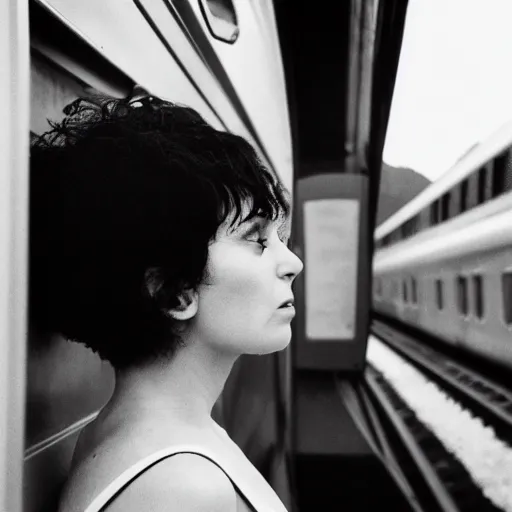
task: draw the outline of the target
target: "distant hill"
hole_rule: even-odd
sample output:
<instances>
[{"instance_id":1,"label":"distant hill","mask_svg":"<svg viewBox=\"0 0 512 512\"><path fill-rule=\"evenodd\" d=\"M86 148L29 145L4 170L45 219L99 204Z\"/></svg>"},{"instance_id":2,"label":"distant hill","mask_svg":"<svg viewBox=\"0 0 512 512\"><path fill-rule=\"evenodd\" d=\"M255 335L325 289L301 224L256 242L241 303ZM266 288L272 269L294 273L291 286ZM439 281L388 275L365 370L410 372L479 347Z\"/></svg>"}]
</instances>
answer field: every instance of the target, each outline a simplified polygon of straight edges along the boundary
<instances>
[{"instance_id":1,"label":"distant hill","mask_svg":"<svg viewBox=\"0 0 512 512\"><path fill-rule=\"evenodd\" d=\"M426 187L432 182L422 175L413 170L408 168L396 167L383 163L382 169L377 216L377 226L411 200Z\"/></svg>"}]
</instances>

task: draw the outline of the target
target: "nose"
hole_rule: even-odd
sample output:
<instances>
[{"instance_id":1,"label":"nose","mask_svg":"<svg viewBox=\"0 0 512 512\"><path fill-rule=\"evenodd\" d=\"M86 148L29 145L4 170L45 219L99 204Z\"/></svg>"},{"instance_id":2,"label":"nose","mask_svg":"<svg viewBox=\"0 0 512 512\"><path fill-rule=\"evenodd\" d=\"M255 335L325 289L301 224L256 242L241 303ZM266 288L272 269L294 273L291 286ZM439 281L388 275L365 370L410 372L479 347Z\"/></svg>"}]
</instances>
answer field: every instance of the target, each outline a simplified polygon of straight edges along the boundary
<instances>
[{"instance_id":1,"label":"nose","mask_svg":"<svg viewBox=\"0 0 512 512\"><path fill-rule=\"evenodd\" d=\"M279 277L286 278L292 281L303 271L304 265L301 259L284 244L282 244L283 250L281 260L278 267L278 273Z\"/></svg>"}]
</instances>

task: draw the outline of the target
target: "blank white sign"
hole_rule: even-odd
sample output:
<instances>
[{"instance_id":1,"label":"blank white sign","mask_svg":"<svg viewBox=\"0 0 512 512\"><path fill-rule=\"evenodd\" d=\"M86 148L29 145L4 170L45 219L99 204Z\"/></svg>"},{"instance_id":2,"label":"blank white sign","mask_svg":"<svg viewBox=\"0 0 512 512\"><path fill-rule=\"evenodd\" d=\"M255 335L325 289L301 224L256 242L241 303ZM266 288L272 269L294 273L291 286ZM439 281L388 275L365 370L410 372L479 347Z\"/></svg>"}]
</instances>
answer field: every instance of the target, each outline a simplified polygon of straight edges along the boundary
<instances>
[{"instance_id":1,"label":"blank white sign","mask_svg":"<svg viewBox=\"0 0 512 512\"><path fill-rule=\"evenodd\" d=\"M304 224L305 271L305 323L306 337L311 340L334 340L353 339L355 332L356 298L359 219L359 202L355 199L324 199L307 201L303 204Z\"/></svg>"}]
</instances>

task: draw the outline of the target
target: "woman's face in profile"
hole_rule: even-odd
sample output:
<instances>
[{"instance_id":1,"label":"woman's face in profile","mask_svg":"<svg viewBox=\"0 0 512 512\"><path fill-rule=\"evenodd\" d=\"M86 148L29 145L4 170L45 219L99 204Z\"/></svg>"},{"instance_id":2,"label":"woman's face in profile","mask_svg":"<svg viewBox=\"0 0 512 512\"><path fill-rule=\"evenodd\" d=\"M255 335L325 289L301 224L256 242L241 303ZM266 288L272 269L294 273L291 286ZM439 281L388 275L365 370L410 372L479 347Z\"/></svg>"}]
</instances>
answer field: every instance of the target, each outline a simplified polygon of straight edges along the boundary
<instances>
[{"instance_id":1,"label":"woman's face in profile","mask_svg":"<svg viewBox=\"0 0 512 512\"><path fill-rule=\"evenodd\" d=\"M213 347L233 354L263 354L281 350L287 346L291 338L291 322L295 314L294 306L282 306L293 299L291 287L294 278L304 269L301 260L286 247L287 234L282 232L287 228L282 222L270 221L261 217L256 217L229 229L229 219L219 228L216 239L210 246L207 267L207 282L198 286L198 310L189 328Z\"/></svg>"}]
</instances>

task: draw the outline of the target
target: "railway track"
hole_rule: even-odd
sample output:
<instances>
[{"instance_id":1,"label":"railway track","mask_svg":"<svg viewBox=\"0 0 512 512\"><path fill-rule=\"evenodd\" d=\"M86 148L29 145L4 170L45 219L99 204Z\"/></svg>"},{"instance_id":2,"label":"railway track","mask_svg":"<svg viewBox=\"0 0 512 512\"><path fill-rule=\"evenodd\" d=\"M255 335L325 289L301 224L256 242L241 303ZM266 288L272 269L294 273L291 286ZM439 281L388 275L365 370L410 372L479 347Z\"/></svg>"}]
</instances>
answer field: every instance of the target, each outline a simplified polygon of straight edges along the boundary
<instances>
[{"instance_id":1,"label":"railway track","mask_svg":"<svg viewBox=\"0 0 512 512\"><path fill-rule=\"evenodd\" d=\"M402 474L405 475L414 492L418 508L426 512L460 512L479 511L494 512L498 510L483 497L462 466L445 448L431 431L418 419L414 413L373 366L368 365L365 376L366 385L373 399L376 409L381 411L381 416L386 435L396 463L400 466Z\"/></svg>"},{"instance_id":2,"label":"railway track","mask_svg":"<svg viewBox=\"0 0 512 512\"><path fill-rule=\"evenodd\" d=\"M469 410L494 429L496 435L509 445L512 445L512 390L479 373L473 369L430 347L420 343L412 336L405 334L381 321L373 321L372 330L375 335L428 377Z\"/></svg>"},{"instance_id":3,"label":"railway track","mask_svg":"<svg viewBox=\"0 0 512 512\"><path fill-rule=\"evenodd\" d=\"M436 463L444 454L443 450L432 452L432 442L428 432L422 432L420 424L412 412L396 394L391 387L373 366L367 365L364 377L363 385L368 403L368 410L372 417L376 444L373 448L375 452L379 452L381 459L392 475L408 501L411 510L423 512L456 512L460 510L450 493L445 483L436 470ZM425 441L431 446L428 452L432 457L426 456Z\"/></svg>"},{"instance_id":4,"label":"railway track","mask_svg":"<svg viewBox=\"0 0 512 512\"><path fill-rule=\"evenodd\" d=\"M364 378L358 387L343 381L338 381L338 388L345 404L376 455L386 467L408 504L408 512L500 512L502 509L496 507L486 498L461 463L447 450L434 433L425 426L375 367L367 363Z\"/></svg>"},{"instance_id":5,"label":"railway track","mask_svg":"<svg viewBox=\"0 0 512 512\"><path fill-rule=\"evenodd\" d=\"M364 378L364 386L375 410L379 414L380 428L374 428L381 455L392 469L398 466L400 475L406 478L412 492L411 509L429 511L499 511L504 509L498 507L483 494L483 490L463 464L420 419L378 369L368 362ZM493 428L506 443L510 445L512 429L512 393L504 386L466 366L416 341L413 336L405 334L382 322L375 322L372 328L373 334L409 363L460 403Z\"/></svg>"}]
</instances>

